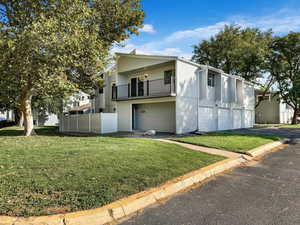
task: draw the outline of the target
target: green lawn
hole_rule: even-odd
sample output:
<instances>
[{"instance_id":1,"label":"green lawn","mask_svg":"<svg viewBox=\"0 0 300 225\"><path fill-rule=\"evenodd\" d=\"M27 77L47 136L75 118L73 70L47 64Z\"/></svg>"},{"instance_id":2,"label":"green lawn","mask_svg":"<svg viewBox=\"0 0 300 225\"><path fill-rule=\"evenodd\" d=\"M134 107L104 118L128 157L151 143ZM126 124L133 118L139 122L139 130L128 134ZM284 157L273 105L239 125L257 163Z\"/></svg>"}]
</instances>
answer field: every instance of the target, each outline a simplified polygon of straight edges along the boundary
<instances>
[{"instance_id":1,"label":"green lawn","mask_svg":"<svg viewBox=\"0 0 300 225\"><path fill-rule=\"evenodd\" d=\"M223 157L207 154L191 150L175 145L148 139L136 138L88 137L70 137L57 135L56 128L49 127L36 129L39 136L27 137L20 136L23 132L14 128L0 129L0 215L22 216L43 215L87 209L98 207L126 196L160 184L170 179L223 159Z\"/></svg>"},{"instance_id":2,"label":"green lawn","mask_svg":"<svg viewBox=\"0 0 300 225\"><path fill-rule=\"evenodd\" d=\"M294 124L296 125L288 124L257 124L254 126L259 127L272 127L287 128L298 128L298 129L300 128L300 124Z\"/></svg>"},{"instance_id":3,"label":"green lawn","mask_svg":"<svg viewBox=\"0 0 300 225\"><path fill-rule=\"evenodd\" d=\"M240 134L229 132L212 132L214 133L209 133L205 135L199 136L195 136L178 138L174 138L171 140L187 143L203 146L226 150L236 152L242 152L242 153L257 147L280 139L279 137L265 135L255 134L246 134L238 133Z\"/></svg>"}]
</instances>

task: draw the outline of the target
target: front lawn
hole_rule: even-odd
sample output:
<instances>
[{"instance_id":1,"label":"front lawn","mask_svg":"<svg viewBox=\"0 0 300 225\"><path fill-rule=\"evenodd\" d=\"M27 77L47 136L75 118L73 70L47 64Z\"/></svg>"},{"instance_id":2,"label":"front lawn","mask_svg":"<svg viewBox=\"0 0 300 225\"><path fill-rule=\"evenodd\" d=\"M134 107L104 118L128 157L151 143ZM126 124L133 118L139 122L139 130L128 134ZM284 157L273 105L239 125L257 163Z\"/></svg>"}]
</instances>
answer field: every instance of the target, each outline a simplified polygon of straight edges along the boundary
<instances>
[{"instance_id":1,"label":"front lawn","mask_svg":"<svg viewBox=\"0 0 300 225\"><path fill-rule=\"evenodd\" d=\"M213 132L205 135L177 138L172 138L172 140L187 143L203 146L226 150L236 152L240 152L242 153L268 143L279 140L281 138L274 136L255 134L246 134L230 132Z\"/></svg>"},{"instance_id":2,"label":"front lawn","mask_svg":"<svg viewBox=\"0 0 300 225\"><path fill-rule=\"evenodd\" d=\"M14 128L0 129L0 215L27 216L53 214L99 207L126 196L160 184L173 178L223 159L222 157L191 150L175 145L148 139L136 138L86 137L57 136L56 128L37 128L38 136L28 138L19 135L23 132Z\"/></svg>"}]
</instances>

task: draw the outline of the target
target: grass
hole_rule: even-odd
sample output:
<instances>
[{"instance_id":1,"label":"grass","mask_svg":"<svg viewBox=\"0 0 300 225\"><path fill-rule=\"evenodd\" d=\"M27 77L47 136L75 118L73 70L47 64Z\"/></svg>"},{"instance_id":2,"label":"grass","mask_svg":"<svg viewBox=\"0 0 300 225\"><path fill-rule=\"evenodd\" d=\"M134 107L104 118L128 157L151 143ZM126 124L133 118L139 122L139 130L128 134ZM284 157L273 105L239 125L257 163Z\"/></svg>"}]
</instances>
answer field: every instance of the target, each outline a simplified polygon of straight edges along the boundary
<instances>
[{"instance_id":1,"label":"grass","mask_svg":"<svg viewBox=\"0 0 300 225\"><path fill-rule=\"evenodd\" d=\"M0 129L0 215L19 216L29 216L46 215L88 209L99 207L121 198L161 184L168 180L223 159L222 157L199 152L187 149L180 146L142 138L83 137L59 136L56 132L57 128L49 127L36 129L38 136L26 137L21 136L22 131L15 128Z\"/></svg>"},{"instance_id":2,"label":"grass","mask_svg":"<svg viewBox=\"0 0 300 225\"><path fill-rule=\"evenodd\" d=\"M266 135L254 134L248 134L228 132L213 132L206 135L200 136L195 136L178 138L174 138L171 140L203 146L226 150L230 151L235 152L243 153L247 151L257 147L280 139L279 137Z\"/></svg>"},{"instance_id":3,"label":"grass","mask_svg":"<svg viewBox=\"0 0 300 225\"><path fill-rule=\"evenodd\" d=\"M300 128L300 124L292 124L294 125L290 124L257 124L254 126L259 127L272 127L287 128L298 128L298 129Z\"/></svg>"}]
</instances>

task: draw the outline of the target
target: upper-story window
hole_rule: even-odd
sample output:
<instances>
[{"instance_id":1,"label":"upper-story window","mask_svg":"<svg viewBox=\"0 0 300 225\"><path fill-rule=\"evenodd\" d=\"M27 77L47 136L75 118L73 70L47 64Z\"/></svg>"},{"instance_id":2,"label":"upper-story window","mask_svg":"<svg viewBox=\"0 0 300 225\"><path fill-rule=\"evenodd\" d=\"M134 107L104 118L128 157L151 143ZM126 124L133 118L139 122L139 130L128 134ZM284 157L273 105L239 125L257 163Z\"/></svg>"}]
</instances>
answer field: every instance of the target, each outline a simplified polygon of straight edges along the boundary
<instances>
[{"instance_id":1,"label":"upper-story window","mask_svg":"<svg viewBox=\"0 0 300 225\"><path fill-rule=\"evenodd\" d=\"M208 75L207 82L208 86L213 87L215 86L215 72L214 72L210 70L208 71Z\"/></svg>"},{"instance_id":2,"label":"upper-story window","mask_svg":"<svg viewBox=\"0 0 300 225\"><path fill-rule=\"evenodd\" d=\"M164 71L164 83L165 85L170 84L171 84L171 78L173 74L173 70L167 70L169 71Z\"/></svg>"},{"instance_id":3,"label":"upper-story window","mask_svg":"<svg viewBox=\"0 0 300 225\"><path fill-rule=\"evenodd\" d=\"M99 94L103 94L104 91L103 88L99 88Z\"/></svg>"}]
</instances>

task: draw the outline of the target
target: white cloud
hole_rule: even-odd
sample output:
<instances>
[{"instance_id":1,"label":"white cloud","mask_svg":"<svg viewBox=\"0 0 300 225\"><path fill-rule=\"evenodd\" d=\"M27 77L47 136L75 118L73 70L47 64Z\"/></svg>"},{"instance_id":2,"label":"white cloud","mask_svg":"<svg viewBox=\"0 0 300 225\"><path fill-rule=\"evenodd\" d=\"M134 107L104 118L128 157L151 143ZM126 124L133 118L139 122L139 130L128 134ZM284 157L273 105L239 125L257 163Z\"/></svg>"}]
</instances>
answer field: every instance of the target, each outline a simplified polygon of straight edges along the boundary
<instances>
[{"instance_id":1,"label":"white cloud","mask_svg":"<svg viewBox=\"0 0 300 225\"><path fill-rule=\"evenodd\" d=\"M165 38L164 42L172 42L179 41L185 39L191 39L189 38L196 39L206 39L219 32L224 26L225 25L230 23L228 22L220 22L213 25L211 25L204 27L200 27L195 29L189 30L184 30L175 32Z\"/></svg>"},{"instance_id":2,"label":"white cloud","mask_svg":"<svg viewBox=\"0 0 300 225\"><path fill-rule=\"evenodd\" d=\"M142 28L139 29L139 32L152 33L150 34L156 33L155 29L154 29L153 25L149 24L144 24Z\"/></svg>"},{"instance_id":3,"label":"white cloud","mask_svg":"<svg viewBox=\"0 0 300 225\"><path fill-rule=\"evenodd\" d=\"M300 10L283 9L271 15L260 17L248 17L237 15L211 25L198 27L193 29L180 30L172 33L169 35L160 39L160 41L152 41L137 45L130 40L126 41L123 48L115 47L111 52L129 52L136 48L138 53L143 54L166 55L175 55L190 59L192 55L191 53L192 49L191 46L198 43L202 40L207 39L216 34L225 26L223 25L236 24L245 27L255 27L264 30L272 29L275 34L284 34L293 31L300 31ZM143 28L139 30L142 32L155 33L155 30L151 24L145 24Z\"/></svg>"}]
</instances>

